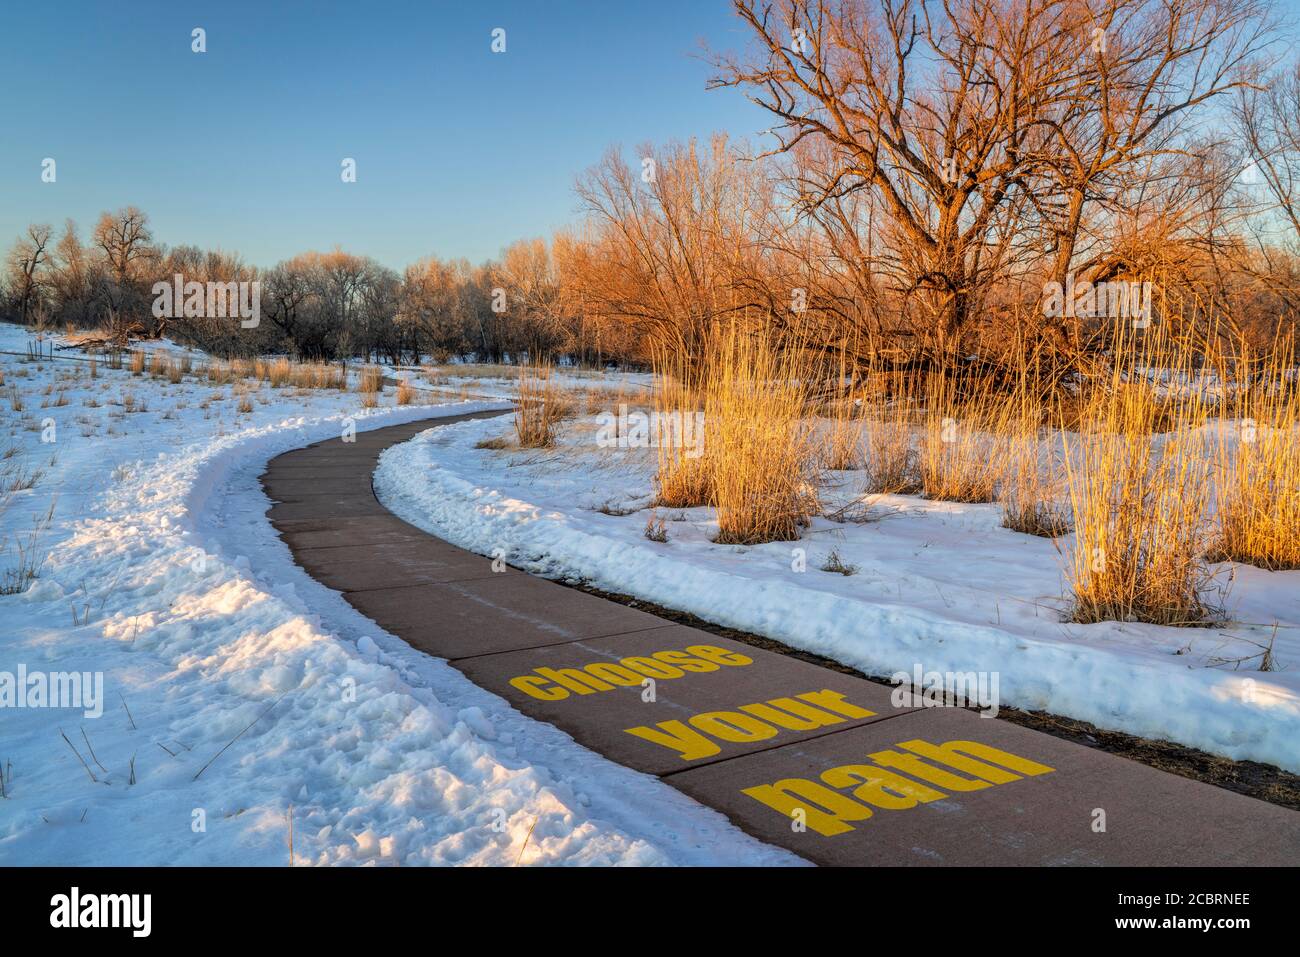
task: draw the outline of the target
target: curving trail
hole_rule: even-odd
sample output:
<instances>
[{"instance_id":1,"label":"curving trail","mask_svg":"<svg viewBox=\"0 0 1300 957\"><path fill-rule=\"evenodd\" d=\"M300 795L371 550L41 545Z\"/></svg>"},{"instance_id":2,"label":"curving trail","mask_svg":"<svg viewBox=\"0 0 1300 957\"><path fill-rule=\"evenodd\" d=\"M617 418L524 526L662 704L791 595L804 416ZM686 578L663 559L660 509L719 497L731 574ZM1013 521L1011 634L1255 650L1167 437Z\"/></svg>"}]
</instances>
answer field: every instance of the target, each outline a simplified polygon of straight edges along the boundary
<instances>
[{"instance_id":1,"label":"curving trail","mask_svg":"<svg viewBox=\"0 0 1300 957\"><path fill-rule=\"evenodd\" d=\"M270 462L261 482L274 504L267 515L301 567L382 627L425 653L442 658L528 716L553 724L608 759L661 778L756 836L823 865L951 864L1184 865L1293 864L1300 856L1300 814L968 711L893 701L890 688L683 626L513 569L435 538L392 515L373 495L371 477L381 451L432 426L501 413L489 412L407 423L357 434L354 443L333 439L280 455Z\"/></svg>"}]
</instances>

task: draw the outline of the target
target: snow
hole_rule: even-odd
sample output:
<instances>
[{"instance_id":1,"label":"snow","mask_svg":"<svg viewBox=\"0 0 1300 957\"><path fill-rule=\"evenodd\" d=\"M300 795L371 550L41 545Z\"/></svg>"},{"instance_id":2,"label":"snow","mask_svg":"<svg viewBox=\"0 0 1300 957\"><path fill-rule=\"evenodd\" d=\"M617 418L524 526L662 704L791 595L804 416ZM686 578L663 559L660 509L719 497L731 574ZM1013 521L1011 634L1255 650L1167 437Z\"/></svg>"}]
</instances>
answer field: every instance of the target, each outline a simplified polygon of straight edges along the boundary
<instances>
[{"instance_id":1,"label":"snow","mask_svg":"<svg viewBox=\"0 0 1300 957\"><path fill-rule=\"evenodd\" d=\"M377 409L362 409L357 394L254 387L252 413L240 414L235 390L187 380L177 385L100 366L95 380L83 362L28 362L5 355L2 448L16 450L4 463L42 472L34 487L15 492L0 512L1 566L8 568L51 504L54 517L38 540L45 557L36 580L23 592L0 597L0 672L82 672L103 678L102 717L67 708L1 708L0 765L7 769L0 818L0 864L117 865L285 865L291 822L297 864L798 864L798 858L755 841L664 783L604 760L552 727L527 719L438 659L421 654L377 627L299 569L263 516L269 504L256 481L270 456L338 433L349 415L361 430L430 415L430 408L394 407L391 388ZM28 333L0 324L0 349L25 353ZM501 406L480 402L441 404L439 415ZM10 411L8 387L17 386L27 409Z\"/></svg>"},{"instance_id":2,"label":"snow","mask_svg":"<svg viewBox=\"0 0 1300 957\"><path fill-rule=\"evenodd\" d=\"M1300 656L1300 573L1220 566L1220 581L1234 577L1225 604L1232 624L1219 628L1179 628L1116 622L1082 625L1065 622L1064 571L1073 539L1051 541L1003 529L999 506L955 504L889 495L874 501L875 520L860 525L816 519L800 541L744 547L715 545L716 521L711 509L651 510L656 450L599 448L597 415L568 423L555 449L546 452L475 449L476 442L508 432L504 420L469 422L423 434L383 454L374 484L382 502L400 516L462 547L487 555L503 548L511 564L557 579L577 580L695 614L719 625L759 633L885 678L901 671L996 674L1002 705L1059 714L1145 737L1170 740L1232 758L1258 760L1300 772L1300 684L1293 666ZM832 508L860 496L858 473L841 472L825 496ZM643 536L650 515L666 519L669 540L658 544ZM832 551L857 573L845 575L820 570ZM1260 652L1272 642L1278 669L1260 672Z\"/></svg>"}]
</instances>

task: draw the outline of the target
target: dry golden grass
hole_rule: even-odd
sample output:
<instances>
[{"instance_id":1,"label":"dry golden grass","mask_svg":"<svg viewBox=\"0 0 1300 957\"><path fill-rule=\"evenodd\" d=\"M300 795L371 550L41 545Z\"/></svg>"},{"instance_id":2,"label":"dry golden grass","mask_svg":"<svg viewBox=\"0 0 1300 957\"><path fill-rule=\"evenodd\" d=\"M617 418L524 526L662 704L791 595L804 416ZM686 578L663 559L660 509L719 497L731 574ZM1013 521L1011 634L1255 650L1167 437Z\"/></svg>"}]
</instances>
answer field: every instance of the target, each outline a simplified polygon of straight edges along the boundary
<instances>
[{"instance_id":1,"label":"dry golden grass","mask_svg":"<svg viewBox=\"0 0 1300 957\"><path fill-rule=\"evenodd\" d=\"M702 448L690 448L680 443L658 441L658 466L656 475L657 505L668 508L688 508L713 504L712 470L708 460L707 424ZM653 397L654 408L661 418L682 420L687 416L695 416L704 411L703 391L705 375L701 363L693 363L689 357L660 351L655 357L656 381Z\"/></svg>"},{"instance_id":2,"label":"dry golden grass","mask_svg":"<svg viewBox=\"0 0 1300 957\"><path fill-rule=\"evenodd\" d=\"M306 389L332 389L340 391L347 391L348 387L347 373L342 366L320 363L294 363L291 369L290 380L295 387Z\"/></svg>"},{"instance_id":3,"label":"dry golden grass","mask_svg":"<svg viewBox=\"0 0 1300 957\"><path fill-rule=\"evenodd\" d=\"M280 358L268 364L264 379L274 388L279 388L292 383L292 366L287 358Z\"/></svg>"},{"instance_id":4,"label":"dry golden grass","mask_svg":"<svg viewBox=\"0 0 1300 957\"><path fill-rule=\"evenodd\" d=\"M1027 368L1022 366L1014 392L1008 399L1010 410L1007 418L1006 459L1000 490L1004 527L1018 532L1051 538L1068 534L1071 528L1069 511L1062 500L1063 495L1061 469L1055 440L1061 433L1059 426L1061 413L1058 405L1053 405L1050 413L1047 405L1031 386ZM1051 424L1045 439L1043 425L1050 420Z\"/></svg>"},{"instance_id":5,"label":"dry golden grass","mask_svg":"<svg viewBox=\"0 0 1300 957\"><path fill-rule=\"evenodd\" d=\"M926 387L924 427L919 458L920 484L925 496L932 499L972 503L987 503L995 500L1006 462L1008 426L1015 406L1004 393L997 391L988 376L969 381L960 395L953 375L945 371L930 374Z\"/></svg>"},{"instance_id":6,"label":"dry golden grass","mask_svg":"<svg viewBox=\"0 0 1300 957\"><path fill-rule=\"evenodd\" d=\"M806 423L812 369L805 356L795 352L775 350L765 335L745 333L734 326L714 339L704 387L707 456L719 528L717 543L744 544L796 540L818 510L818 451L815 432Z\"/></svg>"},{"instance_id":7,"label":"dry golden grass","mask_svg":"<svg viewBox=\"0 0 1300 957\"><path fill-rule=\"evenodd\" d=\"M1008 460L1000 492L1003 514L1003 526L1013 531L1054 539L1071 531L1070 510L1058 497L1061 491L1052 449L1044 447L1038 419L1026 417L1015 421L1007 441Z\"/></svg>"},{"instance_id":8,"label":"dry golden grass","mask_svg":"<svg viewBox=\"0 0 1300 957\"><path fill-rule=\"evenodd\" d=\"M1215 560L1230 560L1273 570L1300 568L1300 389L1297 384L1293 347L1280 344L1252 371L1249 355L1244 349L1237 382L1242 384L1232 395L1222 389L1225 423L1231 420L1229 411L1236 411L1235 428L1221 430L1215 474L1219 494L1216 518L1216 537L1211 554Z\"/></svg>"},{"instance_id":9,"label":"dry golden grass","mask_svg":"<svg viewBox=\"0 0 1300 957\"><path fill-rule=\"evenodd\" d=\"M795 539L817 509L817 489L824 470L863 465L865 493L923 493L931 498L972 503L999 502L1008 529L1054 538L1075 532L1073 549L1063 544L1074 621L1124 620L1171 625L1206 625L1217 619L1209 560L1230 559L1272 569L1300 567L1300 388L1291 351L1278 348L1238 386L1221 370L1220 408L1207 399L1201 369L1214 363L1212 335L1194 343L1176 338L1162 325L1139 331L1118 322L1113 346L1054 393L1031 370L1035 356L1021 357L1009 373L964 367L931 373L920 385L905 375L870 367L857 403L842 398L843 375L831 401L814 408L808 384L827 380L819 363L735 327L714 337L702 356L663 352L655 357L654 409L661 414L705 412L704 454L673 443L659 443L656 506L680 508L708 505L717 509L720 543L748 544ZM1207 426L1213 413L1236 420L1237 429L1216 445Z\"/></svg>"},{"instance_id":10,"label":"dry golden grass","mask_svg":"<svg viewBox=\"0 0 1300 957\"><path fill-rule=\"evenodd\" d=\"M1146 335L1122 334L1108 367L1097 373L1083 410L1080 428L1065 459L1068 494L1076 540L1068 571L1074 603L1073 619L1080 622L1115 620L1180 625L1205 623L1213 616L1204 596L1210 580L1205 560L1206 506L1211 494L1211 459L1203 431L1204 406L1196 392L1184 386L1192 369L1190 352L1167 341L1158 326ZM1173 386L1163 397L1149 378L1147 369L1163 368Z\"/></svg>"},{"instance_id":11,"label":"dry golden grass","mask_svg":"<svg viewBox=\"0 0 1300 957\"><path fill-rule=\"evenodd\" d=\"M130 370L132 374L138 376L143 374L146 368L147 358L146 354L141 351L136 351L131 353L131 357Z\"/></svg>"},{"instance_id":12,"label":"dry golden grass","mask_svg":"<svg viewBox=\"0 0 1300 957\"><path fill-rule=\"evenodd\" d=\"M643 533L644 537L652 541L660 543L666 543L669 539L665 519L652 514L648 519Z\"/></svg>"},{"instance_id":13,"label":"dry golden grass","mask_svg":"<svg viewBox=\"0 0 1300 957\"><path fill-rule=\"evenodd\" d=\"M150 365L150 372L153 377L161 379L166 379L172 384L177 384L182 381L183 375L179 362L174 361L163 353L154 356Z\"/></svg>"},{"instance_id":14,"label":"dry golden grass","mask_svg":"<svg viewBox=\"0 0 1300 957\"><path fill-rule=\"evenodd\" d=\"M859 406L850 397L831 404L827 423L821 434L821 464L824 469L835 471L851 471L863 468L864 462L863 441L865 429Z\"/></svg>"},{"instance_id":15,"label":"dry golden grass","mask_svg":"<svg viewBox=\"0 0 1300 957\"><path fill-rule=\"evenodd\" d=\"M226 385L235 381L238 377L233 364L214 359L204 368L204 374L211 385Z\"/></svg>"},{"instance_id":16,"label":"dry golden grass","mask_svg":"<svg viewBox=\"0 0 1300 957\"><path fill-rule=\"evenodd\" d=\"M554 445L555 434L562 409L556 390L551 381L549 366L528 364L520 366L518 382L518 402L513 419L519 448L547 448Z\"/></svg>"},{"instance_id":17,"label":"dry golden grass","mask_svg":"<svg viewBox=\"0 0 1300 957\"><path fill-rule=\"evenodd\" d=\"M888 374L874 357L866 371L861 413L866 437L866 451L863 464L865 472L864 491L870 494L911 494L921 491L917 457L914 445L914 426L919 417L918 403L910 380Z\"/></svg>"},{"instance_id":18,"label":"dry golden grass","mask_svg":"<svg viewBox=\"0 0 1300 957\"><path fill-rule=\"evenodd\" d=\"M875 494L913 494L921 490L916 451L913 446L913 421L916 414L910 397L880 403L869 414L866 430L867 434L866 476L865 491Z\"/></svg>"},{"instance_id":19,"label":"dry golden grass","mask_svg":"<svg viewBox=\"0 0 1300 957\"><path fill-rule=\"evenodd\" d=\"M409 383L406 379L401 379L396 392L396 405L403 406L411 404L416 399L416 390Z\"/></svg>"},{"instance_id":20,"label":"dry golden grass","mask_svg":"<svg viewBox=\"0 0 1300 957\"><path fill-rule=\"evenodd\" d=\"M651 400L658 415L656 505L669 508L714 507L717 511L719 544L744 544L796 540L818 509L817 487L825 448L811 420L810 383L816 381L815 366L800 352L776 350L765 334L732 326L711 336L701 356L661 349L654 357L656 380ZM688 442L685 424L703 413L703 430L698 442Z\"/></svg>"},{"instance_id":21,"label":"dry golden grass","mask_svg":"<svg viewBox=\"0 0 1300 957\"><path fill-rule=\"evenodd\" d=\"M821 432L821 468L833 471L850 471L862 469L864 463L863 446L864 429L863 414L866 407L860 395L862 390L856 387L846 356L841 355L831 392L834 398L822 403L821 414L826 420Z\"/></svg>"},{"instance_id":22,"label":"dry golden grass","mask_svg":"<svg viewBox=\"0 0 1300 957\"><path fill-rule=\"evenodd\" d=\"M332 389L346 392L348 387L346 370L341 366L317 362L298 362L283 356L273 359L256 358L251 360L235 359L226 364L215 360L206 373L211 381L224 383L239 378L248 378L267 383L273 388L295 387L301 389ZM368 368L362 371L359 392L382 392L382 369Z\"/></svg>"},{"instance_id":23,"label":"dry golden grass","mask_svg":"<svg viewBox=\"0 0 1300 957\"><path fill-rule=\"evenodd\" d=\"M363 369L360 378L359 391L365 394L377 394L382 393L383 385L383 372L381 368L374 366L368 366Z\"/></svg>"}]
</instances>

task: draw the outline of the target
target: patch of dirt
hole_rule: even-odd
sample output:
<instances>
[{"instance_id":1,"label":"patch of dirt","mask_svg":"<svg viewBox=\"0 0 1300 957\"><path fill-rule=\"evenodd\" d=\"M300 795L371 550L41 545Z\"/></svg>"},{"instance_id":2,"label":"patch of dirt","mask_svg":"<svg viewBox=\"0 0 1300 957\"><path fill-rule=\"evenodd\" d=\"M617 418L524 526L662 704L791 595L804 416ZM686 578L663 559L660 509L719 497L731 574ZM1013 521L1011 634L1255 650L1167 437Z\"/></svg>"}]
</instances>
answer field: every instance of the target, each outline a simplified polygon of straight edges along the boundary
<instances>
[{"instance_id":1,"label":"patch of dirt","mask_svg":"<svg viewBox=\"0 0 1300 957\"><path fill-rule=\"evenodd\" d=\"M1294 810L1300 810L1300 776L1274 766L1252 761L1235 761L1168 741L1147 739L1119 732L1100 729L1090 723L1043 712L1033 712L1000 706L998 712L999 719L1136 761L1163 771L1217 786ZM829 658L801 650L762 636L716 625L690 614L625 595L603 591L581 583L561 581L566 586L655 615L670 621L890 687L895 686L885 678L869 675Z\"/></svg>"}]
</instances>

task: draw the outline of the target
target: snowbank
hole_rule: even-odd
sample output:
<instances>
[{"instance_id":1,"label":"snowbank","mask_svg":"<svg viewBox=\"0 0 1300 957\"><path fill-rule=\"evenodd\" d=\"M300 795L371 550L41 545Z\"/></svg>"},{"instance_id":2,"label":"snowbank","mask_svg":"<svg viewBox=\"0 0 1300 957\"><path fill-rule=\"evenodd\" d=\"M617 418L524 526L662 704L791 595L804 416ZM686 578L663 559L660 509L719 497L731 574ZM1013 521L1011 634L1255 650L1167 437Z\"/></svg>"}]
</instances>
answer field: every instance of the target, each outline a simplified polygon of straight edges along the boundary
<instances>
[{"instance_id":1,"label":"snowbank","mask_svg":"<svg viewBox=\"0 0 1300 957\"><path fill-rule=\"evenodd\" d=\"M969 506L892 496L878 503L879 521L858 525L817 520L802 541L745 548L713 544L716 522L708 509L660 510L670 534L666 544L644 538L655 450L597 449L594 418L567 429L560 448L548 454L475 450L475 441L504 431L501 422L470 422L425 434L384 454L376 474L375 491L394 513L460 546L487 554L504 547L511 563L553 578L576 579L696 614L718 624L760 633L883 677L902 671L997 673L1002 704L1052 712L1145 737L1171 740L1234 758L1258 760L1300 772L1300 684L1293 670L1258 672L1260 649L1275 637L1274 653L1284 670L1300 656L1300 573L1238 568L1229 607L1236 623L1225 629L1183 629L1114 622L1085 626L1063 622L1062 556L1049 541L1002 529L998 506ZM832 551L857 572L847 576L820 570ZM842 486L829 495L852 499L854 473L840 473Z\"/></svg>"}]
</instances>

